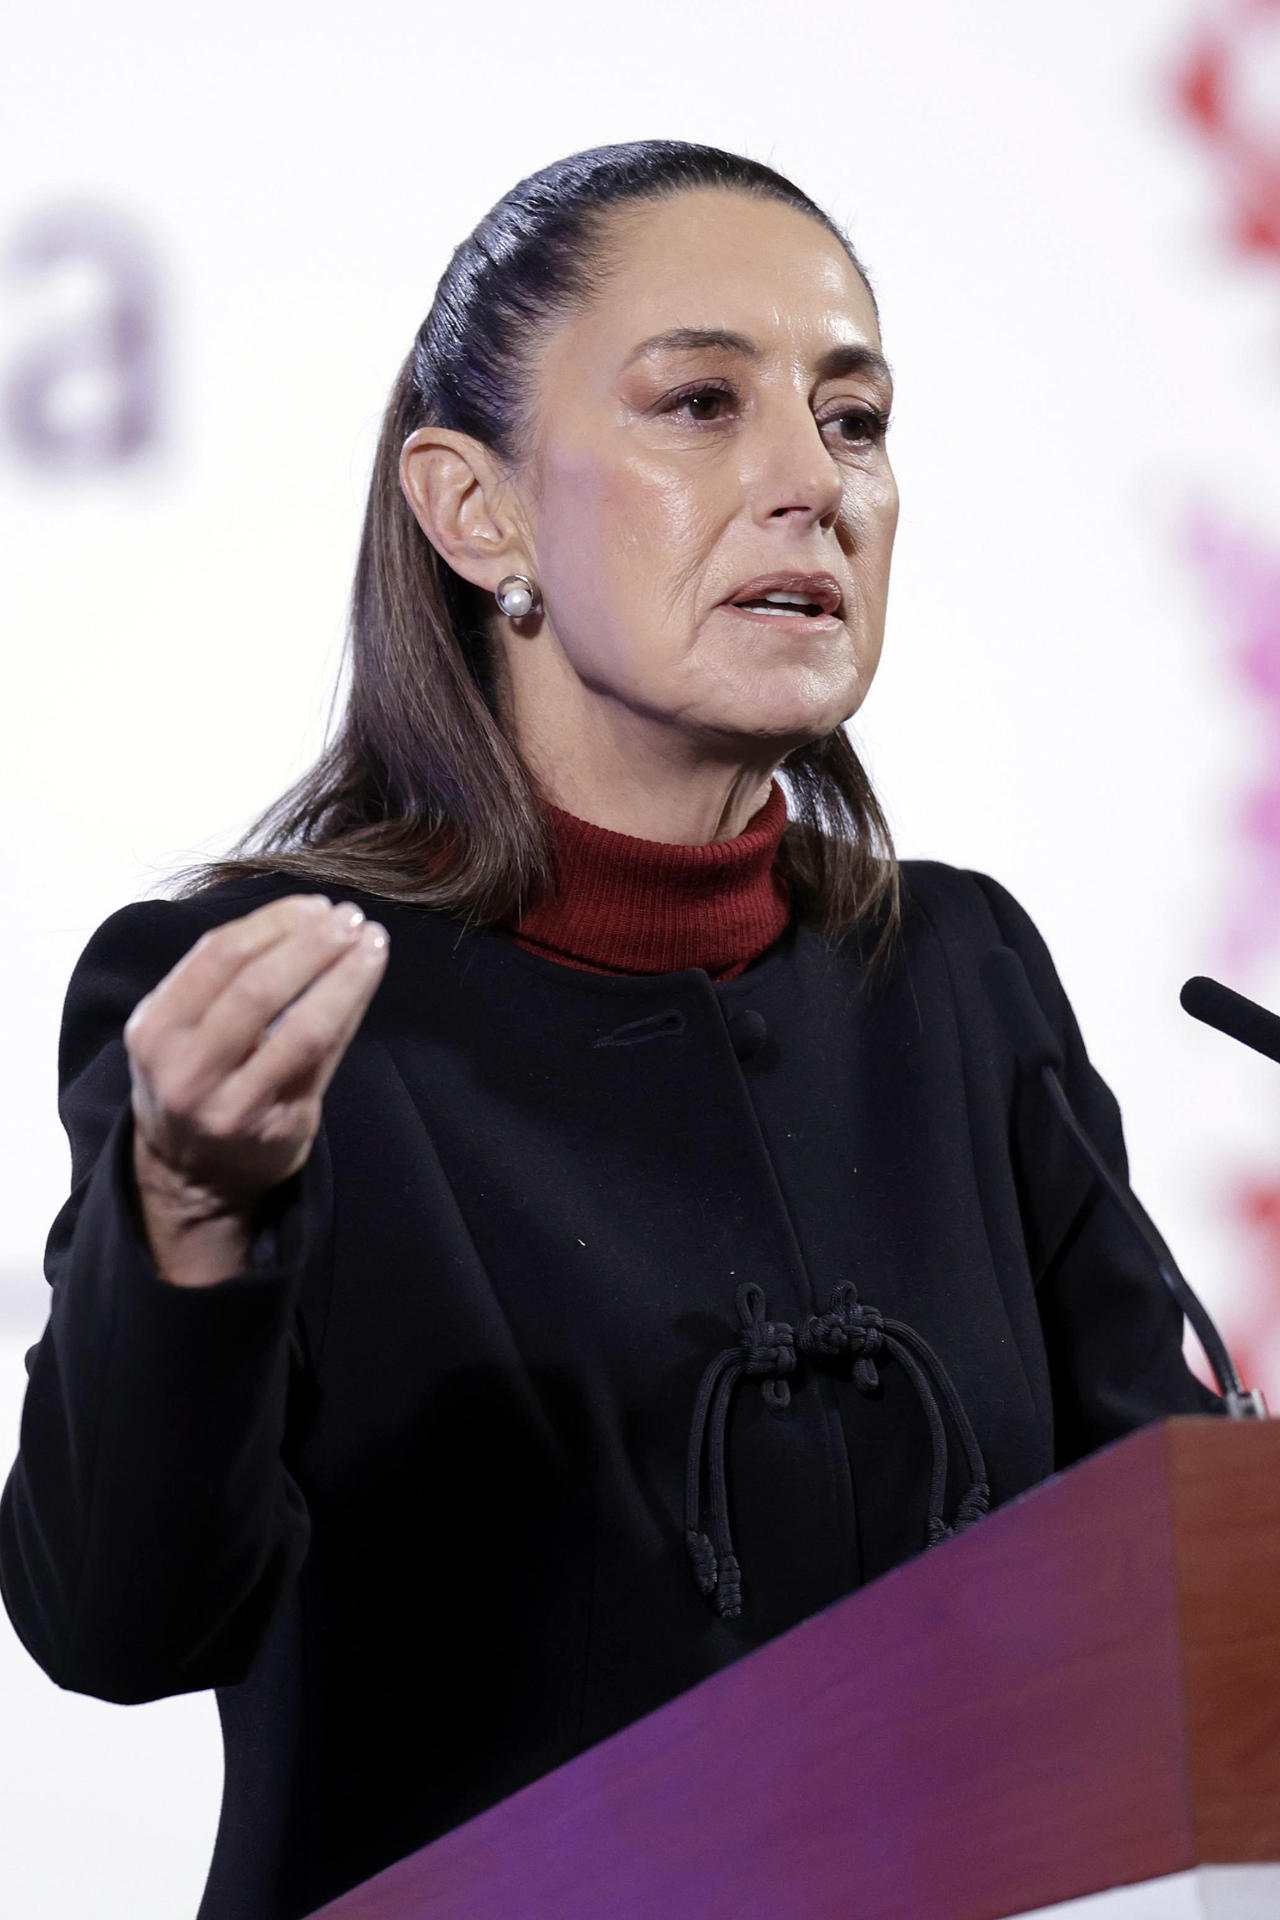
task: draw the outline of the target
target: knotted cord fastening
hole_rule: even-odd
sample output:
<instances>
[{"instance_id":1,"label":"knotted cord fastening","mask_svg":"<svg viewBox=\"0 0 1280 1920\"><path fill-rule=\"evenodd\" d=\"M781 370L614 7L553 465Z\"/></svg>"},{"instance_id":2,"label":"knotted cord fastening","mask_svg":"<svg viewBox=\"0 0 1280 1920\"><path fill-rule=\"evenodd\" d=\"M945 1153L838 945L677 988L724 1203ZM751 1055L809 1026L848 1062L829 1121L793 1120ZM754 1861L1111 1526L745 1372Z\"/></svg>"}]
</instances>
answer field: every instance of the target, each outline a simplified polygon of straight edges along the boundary
<instances>
[{"instance_id":1,"label":"knotted cord fastening","mask_svg":"<svg viewBox=\"0 0 1280 1920\"><path fill-rule=\"evenodd\" d=\"M702 1376L692 1418L686 1476L686 1540L699 1590L714 1599L721 1617L736 1617L741 1611L741 1571L730 1533L725 1455L728 1416L735 1388L743 1377L760 1379L766 1402L780 1409L790 1403L790 1378L802 1357L830 1371L851 1359L853 1384L866 1395L879 1388L878 1358L896 1359L913 1384L929 1429L932 1465L925 1543L927 1547L964 1530L988 1511L990 1495L983 1456L956 1389L936 1353L913 1328L860 1303L851 1281L836 1287L826 1312L808 1317L797 1330L786 1322L767 1319L764 1290L752 1281L737 1290L736 1303L741 1324L736 1344L713 1358ZM947 1434L939 1394L965 1454L969 1483L949 1524L943 1514L948 1470ZM710 1533L702 1527L701 1494L704 1447L706 1453Z\"/></svg>"},{"instance_id":2,"label":"knotted cord fastening","mask_svg":"<svg viewBox=\"0 0 1280 1920\"><path fill-rule=\"evenodd\" d=\"M794 1330L789 1324L764 1319L765 1294L757 1284L748 1282L739 1287L736 1298L741 1325L737 1343L710 1361L700 1384L692 1422L686 1484L686 1538L699 1588L704 1594L715 1593L719 1613L731 1617L740 1611L740 1567L733 1550L728 1520L725 1463L725 1436L728 1411L734 1390L742 1375L760 1379L766 1401L779 1409L789 1404L790 1388L786 1377L797 1365ZM700 1478L704 1437L708 1444L711 1516L715 1543L700 1527Z\"/></svg>"}]
</instances>

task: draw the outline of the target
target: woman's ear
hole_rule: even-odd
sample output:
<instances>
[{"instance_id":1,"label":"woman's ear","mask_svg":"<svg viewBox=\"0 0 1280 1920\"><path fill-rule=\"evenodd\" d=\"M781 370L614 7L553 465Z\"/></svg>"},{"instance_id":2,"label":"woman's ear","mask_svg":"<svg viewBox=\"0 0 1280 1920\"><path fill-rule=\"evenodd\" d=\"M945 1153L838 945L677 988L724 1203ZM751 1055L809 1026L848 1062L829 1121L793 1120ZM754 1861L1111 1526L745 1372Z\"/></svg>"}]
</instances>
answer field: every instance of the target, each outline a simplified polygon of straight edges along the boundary
<instances>
[{"instance_id":1,"label":"woman's ear","mask_svg":"<svg viewBox=\"0 0 1280 1920\"><path fill-rule=\"evenodd\" d=\"M442 427L424 426L411 433L400 450L399 475L401 488L423 532L455 573L491 593L505 574L526 569L528 561L511 508L509 490L490 451L471 436Z\"/></svg>"}]
</instances>

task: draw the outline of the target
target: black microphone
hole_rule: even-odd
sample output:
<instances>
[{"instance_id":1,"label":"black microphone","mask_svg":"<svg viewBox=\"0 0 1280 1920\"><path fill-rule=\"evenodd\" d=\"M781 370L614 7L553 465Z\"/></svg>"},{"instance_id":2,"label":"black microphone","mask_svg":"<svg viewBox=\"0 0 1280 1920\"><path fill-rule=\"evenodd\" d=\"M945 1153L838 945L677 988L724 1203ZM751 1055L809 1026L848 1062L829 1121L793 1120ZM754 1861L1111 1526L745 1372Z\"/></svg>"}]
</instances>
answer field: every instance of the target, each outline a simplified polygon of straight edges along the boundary
<instances>
[{"instance_id":1,"label":"black microphone","mask_svg":"<svg viewBox=\"0 0 1280 1920\"><path fill-rule=\"evenodd\" d=\"M1189 1014L1280 1064L1280 1017L1208 976L1194 976L1185 982L1180 993L1180 1004Z\"/></svg>"},{"instance_id":2,"label":"black microphone","mask_svg":"<svg viewBox=\"0 0 1280 1920\"><path fill-rule=\"evenodd\" d=\"M1267 1418L1267 1410L1261 1392L1245 1389L1216 1324L1178 1267L1155 1226L1130 1189L1121 1183L1078 1121L1057 1073L1063 1064L1063 1052L1032 989L1020 956L1009 947L991 949L979 963L984 987L1011 1038L1019 1064L1028 1073L1038 1073L1069 1133L1110 1196L1118 1204L1156 1263L1158 1271L1192 1325L1212 1369L1230 1418Z\"/></svg>"}]
</instances>

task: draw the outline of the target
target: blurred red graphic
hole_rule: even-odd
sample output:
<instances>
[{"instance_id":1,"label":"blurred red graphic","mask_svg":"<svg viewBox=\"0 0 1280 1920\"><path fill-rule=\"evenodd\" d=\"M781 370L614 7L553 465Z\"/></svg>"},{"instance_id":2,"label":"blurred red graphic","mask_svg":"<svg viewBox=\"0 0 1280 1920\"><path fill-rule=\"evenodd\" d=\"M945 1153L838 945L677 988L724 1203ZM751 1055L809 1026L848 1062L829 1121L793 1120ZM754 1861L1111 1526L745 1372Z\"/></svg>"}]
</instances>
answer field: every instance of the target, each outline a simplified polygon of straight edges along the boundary
<instances>
[{"instance_id":1,"label":"blurred red graphic","mask_svg":"<svg viewBox=\"0 0 1280 1920\"><path fill-rule=\"evenodd\" d=\"M1174 76L1174 98L1181 113L1208 143L1228 197L1227 236L1231 246L1247 254L1268 254L1280 261L1280 112L1268 112L1267 81L1274 97L1280 78L1280 0L1239 0L1211 24L1200 25Z\"/></svg>"},{"instance_id":2,"label":"blurred red graphic","mask_svg":"<svg viewBox=\"0 0 1280 1920\"><path fill-rule=\"evenodd\" d=\"M1280 950L1280 534L1234 529L1210 503L1196 504L1183 530L1183 551L1200 573L1225 642L1226 663L1257 724L1258 750L1230 816L1239 837L1239 882L1226 907L1218 943L1223 972L1241 990ZM1280 263L1280 0L1237 0L1196 25L1172 72L1172 101L1178 117L1202 141L1225 200L1224 232L1228 248L1251 259ZM1221 1170L1221 1207L1232 1242L1242 1253L1237 1306L1222 1318L1245 1383L1262 1386L1272 1406L1280 1405L1280 1176L1237 1165ZM1204 1367L1196 1348L1192 1356L1198 1372Z\"/></svg>"}]
</instances>

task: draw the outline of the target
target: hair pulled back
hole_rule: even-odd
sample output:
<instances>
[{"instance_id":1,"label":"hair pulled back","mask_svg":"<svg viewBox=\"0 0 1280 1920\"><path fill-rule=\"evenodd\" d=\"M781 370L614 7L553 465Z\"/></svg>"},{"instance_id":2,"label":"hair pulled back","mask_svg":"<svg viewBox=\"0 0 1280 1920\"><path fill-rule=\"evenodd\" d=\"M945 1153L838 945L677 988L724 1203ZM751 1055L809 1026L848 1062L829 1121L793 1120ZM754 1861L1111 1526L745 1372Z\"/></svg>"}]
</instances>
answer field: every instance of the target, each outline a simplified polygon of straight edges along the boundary
<instances>
[{"instance_id":1,"label":"hair pulled back","mask_svg":"<svg viewBox=\"0 0 1280 1920\"><path fill-rule=\"evenodd\" d=\"M610 219L615 209L703 187L729 190L787 203L820 222L840 243L875 298L847 235L793 183L761 162L707 145L655 139L602 146L567 156L518 182L456 247L391 392L380 429L354 579L346 646L349 686L338 726L312 767L254 821L226 857L183 870L175 885L180 898L246 875L273 872L429 907L486 925L523 910L555 883L553 856L533 782L495 701L489 634L492 600L448 566L418 525L399 484L403 441L420 425L439 425L474 436L505 464L518 465L530 441L534 409L533 370L545 338L604 286L612 263ZM832 937L882 922L876 957L891 943L900 922L899 871L887 820L843 727L790 752L779 768L791 814L778 856L799 918Z\"/></svg>"}]
</instances>

